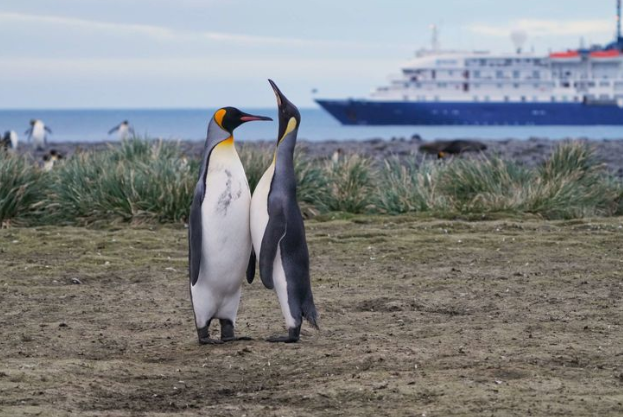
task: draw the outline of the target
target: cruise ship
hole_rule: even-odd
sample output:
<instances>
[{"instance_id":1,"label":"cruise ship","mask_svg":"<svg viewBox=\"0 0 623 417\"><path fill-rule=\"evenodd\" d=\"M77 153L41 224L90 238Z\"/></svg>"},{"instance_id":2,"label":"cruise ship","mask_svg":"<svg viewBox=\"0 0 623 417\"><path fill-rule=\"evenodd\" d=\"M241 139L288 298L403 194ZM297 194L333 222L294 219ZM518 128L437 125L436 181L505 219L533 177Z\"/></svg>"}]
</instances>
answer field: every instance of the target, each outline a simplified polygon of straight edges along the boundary
<instances>
[{"instance_id":1,"label":"cruise ship","mask_svg":"<svg viewBox=\"0 0 623 417\"><path fill-rule=\"evenodd\" d=\"M546 56L540 56L521 50L527 35L518 31L511 33L516 49L512 54L493 54L486 52L470 52L444 51L438 48L437 35L433 35L432 48L418 51L415 57L403 67L400 75L392 78L389 85L376 88L367 99L316 99L317 103L343 124L348 125L623 125L623 38L621 34L621 0L617 0L617 28L615 41L605 46L595 46L550 53Z\"/></svg>"}]
</instances>

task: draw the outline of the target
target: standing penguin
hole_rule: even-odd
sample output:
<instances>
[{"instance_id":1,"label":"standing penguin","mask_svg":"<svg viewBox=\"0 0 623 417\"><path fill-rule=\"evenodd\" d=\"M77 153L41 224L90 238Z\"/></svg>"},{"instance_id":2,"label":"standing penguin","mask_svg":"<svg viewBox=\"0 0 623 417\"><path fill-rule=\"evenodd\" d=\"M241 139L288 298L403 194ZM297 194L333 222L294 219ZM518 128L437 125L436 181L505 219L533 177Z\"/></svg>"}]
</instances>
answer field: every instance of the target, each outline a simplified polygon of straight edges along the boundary
<instances>
[{"instance_id":1,"label":"standing penguin","mask_svg":"<svg viewBox=\"0 0 623 417\"><path fill-rule=\"evenodd\" d=\"M303 220L296 198L296 183L293 156L300 119L300 112L280 91L273 81L269 80L277 98L279 119L279 129L277 146L272 163L260 180L254 192L251 204L251 232L255 253L259 255L260 276L263 283L269 289L275 289L288 330L288 336L272 336L268 341L292 343L298 341L303 317L317 329L317 314L313 299L309 273L309 257Z\"/></svg>"},{"instance_id":2,"label":"standing penguin","mask_svg":"<svg viewBox=\"0 0 623 417\"><path fill-rule=\"evenodd\" d=\"M234 146L233 130L242 124L250 121L273 120L267 117L250 115L230 106L217 110L209 124L201 168L190 211L189 228L189 257L190 291L198 336L200 344L210 344L238 340L234 335L234 327L240 298L242 282L248 265L255 265L251 261L252 247L249 226L250 192L244 169ZM218 318L221 326L221 341L209 338L209 326L213 318ZM254 275L246 275L250 283Z\"/></svg>"},{"instance_id":3,"label":"standing penguin","mask_svg":"<svg viewBox=\"0 0 623 417\"><path fill-rule=\"evenodd\" d=\"M7 131L5 132L3 137L0 141L0 146L4 148L13 152L17 151L18 143L18 136L16 132L12 130L11 131Z\"/></svg>"},{"instance_id":4,"label":"standing penguin","mask_svg":"<svg viewBox=\"0 0 623 417\"><path fill-rule=\"evenodd\" d=\"M52 134L51 129L46 126L41 120L36 119L32 119L30 122L31 127L24 133L28 135L28 140L32 139L37 150L43 150L47 143L47 133Z\"/></svg>"},{"instance_id":5,"label":"standing penguin","mask_svg":"<svg viewBox=\"0 0 623 417\"><path fill-rule=\"evenodd\" d=\"M132 128L127 120L124 120L123 122L111 129L108 133L110 135L114 133L114 132L118 132L118 136L119 140L123 141L127 139L130 133L131 133L133 137L135 134L134 129Z\"/></svg>"}]
</instances>

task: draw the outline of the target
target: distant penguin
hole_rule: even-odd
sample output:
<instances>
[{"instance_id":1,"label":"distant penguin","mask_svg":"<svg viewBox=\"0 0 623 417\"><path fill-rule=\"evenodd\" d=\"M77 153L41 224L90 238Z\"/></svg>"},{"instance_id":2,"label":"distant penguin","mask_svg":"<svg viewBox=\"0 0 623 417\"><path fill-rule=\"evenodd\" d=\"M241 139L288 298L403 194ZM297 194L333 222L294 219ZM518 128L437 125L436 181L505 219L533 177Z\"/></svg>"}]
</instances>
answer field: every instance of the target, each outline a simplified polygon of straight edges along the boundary
<instances>
[{"instance_id":1,"label":"distant penguin","mask_svg":"<svg viewBox=\"0 0 623 417\"><path fill-rule=\"evenodd\" d=\"M47 143L47 133L52 134L51 129L46 126L41 120L35 119L30 120L31 127L24 133L28 135L29 142L32 139L37 150L43 150Z\"/></svg>"},{"instance_id":2,"label":"distant penguin","mask_svg":"<svg viewBox=\"0 0 623 417\"><path fill-rule=\"evenodd\" d=\"M251 231L254 248L259 260L260 277L266 288L275 289L288 330L288 336L273 336L267 341L292 343L298 341L303 317L317 329L317 314L312 294L309 271L309 257L303 220L296 198L296 183L293 154L297 138L297 134L301 118L298 110L280 91L273 81L269 80L277 98L279 119L279 128L277 146L272 163L259 181L252 198L251 207Z\"/></svg>"},{"instance_id":3,"label":"distant penguin","mask_svg":"<svg viewBox=\"0 0 623 417\"><path fill-rule=\"evenodd\" d=\"M12 131L6 131L3 136L0 140L0 147L13 152L17 151L18 145L18 136L15 131L11 130Z\"/></svg>"},{"instance_id":4,"label":"distant penguin","mask_svg":"<svg viewBox=\"0 0 623 417\"><path fill-rule=\"evenodd\" d=\"M55 162L55 161L49 154L45 154L42 158L43 163L42 164L42 170L46 172L48 172L52 170L54 166Z\"/></svg>"},{"instance_id":5,"label":"distant penguin","mask_svg":"<svg viewBox=\"0 0 623 417\"><path fill-rule=\"evenodd\" d=\"M198 336L200 344L210 344L238 340L233 334L245 271L255 268L249 227L250 191L244 169L234 145L233 132L239 125L250 121L273 120L267 117L250 115L230 106L217 110L209 124L202 163L190 211L189 228L189 258L190 292ZM221 328L221 341L211 339L209 333L210 322L215 318L219 319ZM251 282L254 275L247 273L247 279Z\"/></svg>"},{"instance_id":6,"label":"distant penguin","mask_svg":"<svg viewBox=\"0 0 623 417\"><path fill-rule=\"evenodd\" d=\"M63 157L60 153L53 149L49 151L51 152L45 154L42 158L43 162L42 166L42 170L48 172L52 170L57 162L62 161Z\"/></svg>"},{"instance_id":7,"label":"distant penguin","mask_svg":"<svg viewBox=\"0 0 623 417\"><path fill-rule=\"evenodd\" d=\"M118 133L118 138L122 141L128 139L130 133L133 137L135 134L134 129L132 128L127 120L124 120L123 122L111 129L108 133L110 135L116 132Z\"/></svg>"},{"instance_id":8,"label":"distant penguin","mask_svg":"<svg viewBox=\"0 0 623 417\"><path fill-rule=\"evenodd\" d=\"M344 153L342 149L341 148L337 148L332 155L331 160L333 164L337 164L338 163L343 159L343 155Z\"/></svg>"}]
</instances>

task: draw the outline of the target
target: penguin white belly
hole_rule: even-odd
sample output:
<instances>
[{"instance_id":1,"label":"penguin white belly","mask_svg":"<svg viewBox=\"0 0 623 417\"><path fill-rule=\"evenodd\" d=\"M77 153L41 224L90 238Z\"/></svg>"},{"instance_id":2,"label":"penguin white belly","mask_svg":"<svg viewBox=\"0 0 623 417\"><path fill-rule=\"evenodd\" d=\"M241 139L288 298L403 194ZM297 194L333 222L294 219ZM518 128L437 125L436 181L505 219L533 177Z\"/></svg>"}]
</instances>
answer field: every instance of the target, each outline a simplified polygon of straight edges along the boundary
<instances>
[{"instance_id":1,"label":"penguin white belly","mask_svg":"<svg viewBox=\"0 0 623 417\"><path fill-rule=\"evenodd\" d=\"M202 224L202 254L198 281L191 289L197 322L202 323L213 317L235 321L240 298L241 288L251 252L251 239L249 229L250 192L244 170L232 144L224 143L217 146L211 153L206 180L206 194L201 208Z\"/></svg>"},{"instance_id":2,"label":"penguin white belly","mask_svg":"<svg viewBox=\"0 0 623 417\"><path fill-rule=\"evenodd\" d=\"M250 220L251 228L251 233L256 256L259 256L261 248L261 244L269 218L268 211L268 197L275 168L274 161L261 178L254 191L251 203L251 216Z\"/></svg>"},{"instance_id":3,"label":"penguin white belly","mask_svg":"<svg viewBox=\"0 0 623 417\"><path fill-rule=\"evenodd\" d=\"M16 132L14 131L10 131L10 136L9 134L12 149L14 150L17 149L18 145L18 136Z\"/></svg>"},{"instance_id":4,"label":"penguin white belly","mask_svg":"<svg viewBox=\"0 0 623 417\"><path fill-rule=\"evenodd\" d=\"M45 131L44 126L42 123L38 122L36 123L35 123L32 129L32 138L34 142L34 144L38 146L44 144L45 135Z\"/></svg>"},{"instance_id":5,"label":"penguin white belly","mask_svg":"<svg viewBox=\"0 0 623 417\"><path fill-rule=\"evenodd\" d=\"M278 246L273 266L273 277L274 289L277 295L281 308L282 313L285 319L286 325L288 329L296 327L296 321L292 316L288 300L287 285L286 275L282 265L281 250Z\"/></svg>"},{"instance_id":6,"label":"penguin white belly","mask_svg":"<svg viewBox=\"0 0 623 417\"><path fill-rule=\"evenodd\" d=\"M127 139L129 131L129 127L126 125L123 124L119 127L118 132L118 136L119 140L123 141Z\"/></svg>"}]
</instances>

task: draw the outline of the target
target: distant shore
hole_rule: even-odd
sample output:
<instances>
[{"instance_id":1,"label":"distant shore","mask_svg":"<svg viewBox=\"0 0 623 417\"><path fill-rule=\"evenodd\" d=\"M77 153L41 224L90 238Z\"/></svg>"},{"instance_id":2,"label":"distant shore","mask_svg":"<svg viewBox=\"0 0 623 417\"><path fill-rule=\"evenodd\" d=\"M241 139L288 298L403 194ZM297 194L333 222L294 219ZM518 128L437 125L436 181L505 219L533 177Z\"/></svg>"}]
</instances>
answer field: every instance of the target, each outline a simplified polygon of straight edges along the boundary
<instances>
[{"instance_id":1,"label":"distant shore","mask_svg":"<svg viewBox=\"0 0 623 417\"><path fill-rule=\"evenodd\" d=\"M419 146L425 142L417 138L409 139L400 138L389 140L377 138L366 140L336 140L314 141L299 140L298 146L313 158L330 158L338 149L345 154L357 153L376 159L381 159L395 155L402 157L411 157L422 158L425 154L419 153ZM485 155L497 155L507 160L513 160L523 165L532 167L540 164L550 155L556 145L562 141L543 138L533 138L526 140L513 139L497 140L481 140L487 147ZM595 155L598 160L606 165L608 170L619 177L623 177L623 139L615 140L604 139L600 140L574 139L567 140L580 140L590 144L595 150ZM116 145L119 141L106 141L102 142L49 142L48 150L53 148L68 158L75 152L91 150L101 150ZM200 157L203 151L203 141L181 140L180 145L182 150L188 157ZM21 143L20 153L32 154L35 159L40 160L45 153L41 151L34 151L30 145ZM253 142L241 142L242 146L259 147L274 147L274 141L255 141Z\"/></svg>"}]
</instances>

